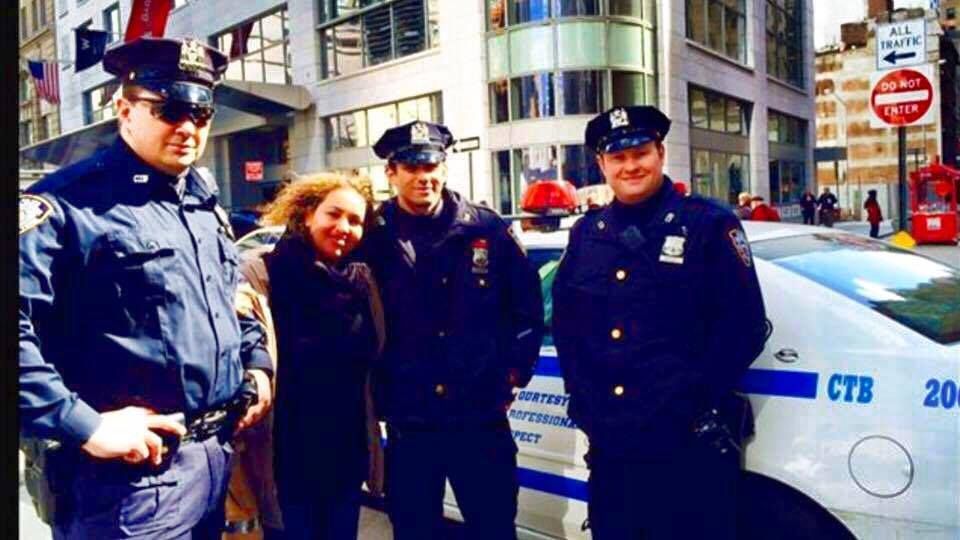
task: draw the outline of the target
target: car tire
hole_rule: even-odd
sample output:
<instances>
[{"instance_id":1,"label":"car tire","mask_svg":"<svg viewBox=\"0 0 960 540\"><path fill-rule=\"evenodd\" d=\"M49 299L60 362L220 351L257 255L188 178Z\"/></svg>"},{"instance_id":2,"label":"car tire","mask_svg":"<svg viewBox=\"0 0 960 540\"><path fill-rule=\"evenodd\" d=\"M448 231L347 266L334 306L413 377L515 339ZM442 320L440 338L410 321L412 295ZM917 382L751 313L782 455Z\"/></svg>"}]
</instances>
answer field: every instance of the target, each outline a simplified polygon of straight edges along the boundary
<instances>
[{"instance_id":1,"label":"car tire","mask_svg":"<svg viewBox=\"0 0 960 540\"><path fill-rule=\"evenodd\" d=\"M738 538L747 540L775 538L779 540L856 540L853 534L834 516L806 495L776 480L744 470L739 488Z\"/></svg>"}]
</instances>

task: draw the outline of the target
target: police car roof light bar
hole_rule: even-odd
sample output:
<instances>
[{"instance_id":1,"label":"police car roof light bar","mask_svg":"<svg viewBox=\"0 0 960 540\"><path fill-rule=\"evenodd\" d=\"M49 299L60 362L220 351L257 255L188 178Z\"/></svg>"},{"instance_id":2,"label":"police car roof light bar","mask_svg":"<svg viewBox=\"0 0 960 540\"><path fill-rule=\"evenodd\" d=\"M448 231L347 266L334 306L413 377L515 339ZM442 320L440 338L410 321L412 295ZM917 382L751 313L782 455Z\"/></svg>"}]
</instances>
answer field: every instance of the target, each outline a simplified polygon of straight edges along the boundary
<instances>
[{"instance_id":1,"label":"police car roof light bar","mask_svg":"<svg viewBox=\"0 0 960 540\"><path fill-rule=\"evenodd\" d=\"M576 210L578 204L576 188L572 183L564 180L540 180L532 183L524 192L521 202L521 209L525 212L547 216L552 215L566 215Z\"/></svg>"}]
</instances>

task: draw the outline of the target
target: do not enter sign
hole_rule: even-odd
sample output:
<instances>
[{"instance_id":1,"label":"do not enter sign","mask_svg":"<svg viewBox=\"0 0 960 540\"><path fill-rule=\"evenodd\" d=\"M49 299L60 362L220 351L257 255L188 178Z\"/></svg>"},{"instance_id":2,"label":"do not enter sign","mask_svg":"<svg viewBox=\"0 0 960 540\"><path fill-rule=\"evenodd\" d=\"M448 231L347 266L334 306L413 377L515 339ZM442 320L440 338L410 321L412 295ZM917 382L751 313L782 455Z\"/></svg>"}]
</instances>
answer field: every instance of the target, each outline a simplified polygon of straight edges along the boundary
<instances>
[{"instance_id":1,"label":"do not enter sign","mask_svg":"<svg viewBox=\"0 0 960 540\"><path fill-rule=\"evenodd\" d=\"M932 68L929 64L915 67L876 72L871 77L871 95L870 99L871 119L871 127L878 128L928 124L934 122L933 105L936 93L932 80Z\"/></svg>"}]
</instances>

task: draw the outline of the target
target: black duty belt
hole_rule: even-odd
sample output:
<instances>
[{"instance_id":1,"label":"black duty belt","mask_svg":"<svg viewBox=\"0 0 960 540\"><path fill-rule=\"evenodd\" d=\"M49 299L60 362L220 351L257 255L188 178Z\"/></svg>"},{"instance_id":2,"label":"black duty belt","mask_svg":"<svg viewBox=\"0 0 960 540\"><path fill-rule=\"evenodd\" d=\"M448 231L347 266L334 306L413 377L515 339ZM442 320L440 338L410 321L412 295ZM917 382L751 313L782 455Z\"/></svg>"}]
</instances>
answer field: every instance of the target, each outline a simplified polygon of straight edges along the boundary
<instances>
[{"instance_id":1,"label":"black duty belt","mask_svg":"<svg viewBox=\"0 0 960 540\"><path fill-rule=\"evenodd\" d=\"M232 430L239 418L237 414L233 413L227 406L222 408L211 410L198 415L188 422L183 413L177 413L170 416L174 419L185 426L187 430L186 434L180 438L180 443L196 442L200 442L212 437L220 435L224 430L228 428Z\"/></svg>"}]
</instances>

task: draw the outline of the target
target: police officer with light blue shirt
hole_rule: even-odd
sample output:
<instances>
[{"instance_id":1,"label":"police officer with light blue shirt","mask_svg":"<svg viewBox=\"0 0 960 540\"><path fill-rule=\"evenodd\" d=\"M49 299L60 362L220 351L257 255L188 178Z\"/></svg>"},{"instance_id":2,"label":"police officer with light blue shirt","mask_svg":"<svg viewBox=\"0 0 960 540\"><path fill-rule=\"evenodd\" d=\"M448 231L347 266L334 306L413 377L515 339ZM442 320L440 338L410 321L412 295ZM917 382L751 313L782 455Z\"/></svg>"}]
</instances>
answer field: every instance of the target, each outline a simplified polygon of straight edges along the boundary
<instances>
[{"instance_id":1,"label":"police officer with light blue shirt","mask_svg":"<svg viewBox=\"0 0 960 540\"><path fill-rule=\"evenodd\" d=\"M570 396L568 414L589 438L589 521L594 539L736 538L736 493L740 464L740 447L753 426L748 401L734 393L738 381L763 348L767 330L764 307L748 243L737 217L721 203L694 195L682 197L663 171L664 143L671 121L653 106L616 107L595 117L587 125L585 139L616 198L610 205L587 212L573 227L553 285L554 337L566 389Z\"/></svg>"},{"instance_id":2,"label":"police officer with light blue shirt","mask_svg":"<svg viewBox=\"0 0 960 540\"><path fill-rule=\"evenodd\" d=\"M375 225L365 238L365 256L376 276L383 300L387 339L382 357L374 369L374 390L377 412L387 421L388 433L385 468L388 511L396 540L442 538L443 497L447 478L454 490L469 539L508 540L515 538L518 486L515 444L506 416L515 387L524 387L532 376L543 333L543 305L538 274L508 230L508 224L493 211L467 201L446 186L446 150L454 140L446 126L425 122L413 122L386 130L373 148L378 156L387 160L386 174L398 195L380 206Z\"/></svg>"},{"instance_id":3,"label":"police officer with light blue shirt","mask_svg":"<svg viewBox=\"0 0 960 540\"><path fill-rule=\"evenodd\" d=\"M44 178L19 198L19 405L21 438L55 440L56 462L70 465L49 471L59 494L51 525L55 538L219 538L223 522L223 501L232 451L228 442L234 431L258 421L270 404L271 363L262 347L263 329L256 325L240 326L233 307L238 275L238 257L224 211L218 206L216 181L192 166L204 151L213 115L213 88L226 67L225 55L194 40L143 38L107 50L103 69L121 78L123 95L117 101L119 137L112 146Z\"/></svg>"}]
</instances>

